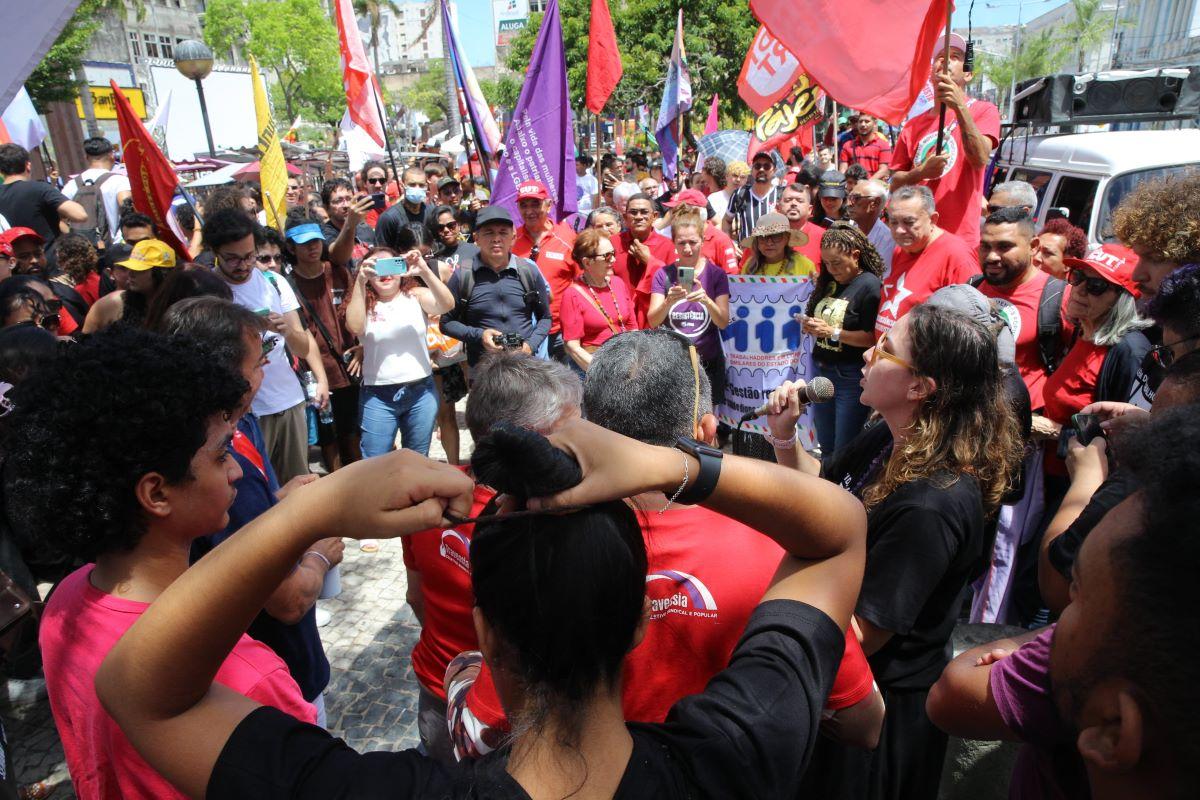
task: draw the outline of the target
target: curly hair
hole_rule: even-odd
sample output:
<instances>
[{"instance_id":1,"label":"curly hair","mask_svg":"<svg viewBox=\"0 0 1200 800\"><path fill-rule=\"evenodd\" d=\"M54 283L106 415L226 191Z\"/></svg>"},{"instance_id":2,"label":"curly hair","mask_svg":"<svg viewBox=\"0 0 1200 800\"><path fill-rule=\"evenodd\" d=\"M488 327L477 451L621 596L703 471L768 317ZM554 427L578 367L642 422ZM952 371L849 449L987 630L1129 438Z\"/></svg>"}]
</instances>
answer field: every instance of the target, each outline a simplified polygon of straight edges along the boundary
<instances>
[{"instance_id":1,"label":"curly hair","mask_svg":"<svg viewBox=\"0 0 1200 800\"><path fill-rule=\"evenodd\" d=\"M881 278L886 267L875 247L855 224L843 221L835 221L822 236L821 243L822 249L829 248L848 255L855 250L860 252L858 264L861 269ZM806 314L812 316L819 301L827 295L829 284L834 280L827 269L821 269L813 289L809 297Z\"/></svg>"},{"instance_id":2,"label":"curly hair","mask_svg":"<svg viewBox=\"0 0 1200 800\"><path fill-rule=\"evenodd\" d=\"M907 315L915 375L932 378L937 388L921 402L904 442L898 446L878 479L864 491L863 502L869 510L904 484L923 479L947 487L963 475L971 475L979 482L985 514L992 515L999 507L1023 456L1023 444L1017 419L1002 386L995 337L982 325L961 312L920 304Z\"/></svg>"},{"instance_id":3,"label":"curly hair","mask_svg":"<svg viewBox=\"0 0 1200 800\"><path fill-rule=\"evenodd\" d=\"M156 471L174 485L191 479L190 462L207 439L209 423L215 415L233 413L250 387L241 376L217 364L201 344L118 324L103 330L62 353L57 360L32 374L12 393L16 410L0 449L3 453L3 508L9 524L28 545L85 560L134 548L147 530L147 520L133 491L141 477Z\"/></svg>"},{"instance_id":4,"label":"curly hair","mask_svg":"<svg viewBox=\"0 0 1200 800\"><path fill-rule=\"evenodd\" d=\"M1142 182L1122 201L1114 213L1112 223L1114 233L1125 245L1146 251L1156 260L1180 264L1200 261L1200 174Z\"/></svg>"},{"instance_id":5,"label":"curly hair","mask_svg":"<svg viewBox=\"0 0 1200 800\"><path fill-rule=\"evenodd\" d=\"M98 254L95 248L87 238L79 234L72 233L61 236L55 244L55 252L58 265L63 272L77 285L84 282L89 274L97 270Z\"/></svg>"},{"instance_id":6,"label":"curly hair","mask_svg":"<svg viewBox=\"0 0 1200 800\"><path fill-rule=\"evenodd\" d=\"M1062 236L1064 240L1063 257L1083 259L1088 252L1088 242L1086 233L1080 228L1072 224L1068 219L1056 218L1047 222L1037 235L1050 234Z\"/></svg>"}]
</instances>

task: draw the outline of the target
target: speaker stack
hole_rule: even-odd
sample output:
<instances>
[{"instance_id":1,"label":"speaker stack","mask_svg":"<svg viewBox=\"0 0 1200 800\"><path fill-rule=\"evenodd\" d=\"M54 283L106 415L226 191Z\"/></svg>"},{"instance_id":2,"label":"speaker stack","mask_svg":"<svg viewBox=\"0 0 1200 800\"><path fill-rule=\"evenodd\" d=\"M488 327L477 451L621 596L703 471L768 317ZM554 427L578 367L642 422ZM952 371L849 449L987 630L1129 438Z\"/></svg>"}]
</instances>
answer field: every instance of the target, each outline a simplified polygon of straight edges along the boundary
<instances>
[{"instance_id":1,"label":"speaker stack","mask_svg":"<svg viewBox=\"0 0 1200 800\"><path fill-rule=\"evenodd\" d=\"M1036 125L1100 124L1115 122L1162 121L1200 117L1200 66L1181 66L1139 71L1118 71L1079 74L1061 74L1024 81L1018 84L1015 122Z\"/></svg>"}]
</instances>

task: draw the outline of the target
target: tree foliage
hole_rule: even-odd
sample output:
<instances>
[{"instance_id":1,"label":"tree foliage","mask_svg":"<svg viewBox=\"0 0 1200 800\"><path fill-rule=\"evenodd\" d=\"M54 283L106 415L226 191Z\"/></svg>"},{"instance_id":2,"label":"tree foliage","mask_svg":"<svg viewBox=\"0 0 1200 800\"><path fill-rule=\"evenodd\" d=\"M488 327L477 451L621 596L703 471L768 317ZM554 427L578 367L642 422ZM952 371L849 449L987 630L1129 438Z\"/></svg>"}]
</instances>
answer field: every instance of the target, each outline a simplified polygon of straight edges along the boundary
<instances>
[{"instance_id":1,"label":"tree foliage","mask_svg":"<svg viewBox=\"0 0 1200 800\"><path fill-rule=\"evenodd\" d=\"M50 103L61 101L72 102L78 97L79 88L72 78L81 67L82 59L90 45L93 35L101 27L105 13L111 10L124 19L128 12L123 0L82 0L56 41L26 81L26 88L39 111L45 111ZM133 0L132 9L135 18L140 19L145 15L144 0Z\"/></svg>"},{"instance_id":2,"label":"tree foliage","mask_svg":"<svg viewBox=\"0 0 1200 800\"><path fill-rule=\"evenodd\" d=\"M521 81L516 77L510 74L503 74L494 79L482 79L478 81L480 89L489 105L496 106L511 110L515 107L521 88Z\"/></svg>"},{"instance_id":3,"label":"tree foliage","mask_svg":"<svg viewBox=\"0 0 1200 800\"><path fill-rule=\"evenodd\" d=\"M410 109L415 110L425 115L431 121L442 120L447 118L449 108L446 87L445 61L440 59L430 61L428 71L420 74L415 83L408 87L399 91L398 95L401 103Z\"/></svg>"},{"instance_id":4,"label":"tree foliage","mask_svg":"<svg viewBox=\"0 0 1200 800\"><path fill-rule=\"evenodd\" d=\"M320 0L209 0L206 10L204 34L206 42L218 53L237 50L246 55L253 55L263 70L274 77L275 89L273 96L276 114L282 120L290 121L299 115L336 127L345 110L345 98L340 69L336 28Z\"/></svg>"},{"instance_id":5,"label":"tree foliage","mask_svg":"<svg viewBox=\"0 0 1200 800\"><path fill-rule=\"evenodd\" d=\"M1062 39L1072 47L1076 58L1076 69L1081 72L1092 66L1085 63L1088 52L1094 50L1112 34L1115 10L1101 10L1102 0L1071 0L1073 18L1064 25L1061 30ZM1107 65L1100 65L1100 69Z\"/></svg>"},{"instance_id":6,"label":"tree foliage","mask_svg":"<svg viewBox=\"0 0 1200 800\"><path fill-rule=\"evenodd\" d=\"M1043 30L1037 35L1023 38L1017 51L1012 55L1000 57L984 53L978 70L995 84L1004 98L1008 98L1014 79L1018 83L1027 79L1051 74L1060 69L1071 54L1049 30Z\"/></svg>"},{"instance_id":7,"label":"tree foliage","mask_svg":"<svg viewBox=\"0 0 1200 800\"><path fill-rule=\"evenodd\" d=\"M736 93L736 80L757 24L743 0L692 0L684 6L684 41L696 109L706 108L713 92L721 95L720 110L726 117L747 114L748 110ZM660 0L629 0L609 3L623 64L623 76L606 108L624 113L643 103L650 107L653 117L659 104L676 25L676 6L663 4ZM590 0L559 0L571 97L577 115L582 112L586 82ZM543 15L532 14L528 26L512 40L506 66L521 76L526 72Z\"/></svg>"}]
</instances>

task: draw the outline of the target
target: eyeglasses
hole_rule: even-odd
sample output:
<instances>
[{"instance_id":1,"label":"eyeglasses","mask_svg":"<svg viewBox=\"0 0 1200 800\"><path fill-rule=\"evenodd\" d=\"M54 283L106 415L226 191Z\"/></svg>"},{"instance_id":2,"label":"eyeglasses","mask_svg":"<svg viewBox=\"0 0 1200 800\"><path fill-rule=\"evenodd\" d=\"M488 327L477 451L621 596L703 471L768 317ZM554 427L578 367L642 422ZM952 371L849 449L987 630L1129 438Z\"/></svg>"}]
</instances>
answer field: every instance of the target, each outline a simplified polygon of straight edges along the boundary
<instances>
[{"instance_id":1,"label":"eyeglasses","mask_svg":"<svg viewBox=\"0 0 1200 800\"><path fill-rule=\"evenodd\" d=\"M1069 270L1067 277L1068 282L1073 286L1083 286L1087 294L1094 296L1101 296L1110 291L1115 291L1118 287L1103 278L1097 277L1089 277L1085 274L1076 270Z\"/></svg>"},{"instance_id":2,"label":"eyeglasses","mask_svg":"<svg viewBox=\"0 0 1200 800\"><path fill-rule=\"evenodd\" d=\"M1182 343L1195 340L1200 339L1200 335L1195 335L1178 340L1172 343L1165 343L1152 347L1147 356L1164 369L1168 369L1173 365L1175 358L1173 348Z\"/></svg>"},{"instance_id":3,"label":"eyeglasses","mask_svg":"<svg viewBox=\"0 0 1200 800\"><path fill-rule=\"evenodd\" d=\"M752 169L757 170L766 170L774 168L774 163L759 162L752 165Z\"/></svg>"},{"instance_id":4,"label":"eyeglasses","mask_svg":"<svg viewBox=\"0 0 1200 800\"><path fill-rule=\"evenodd\" d=\"M252 253L242 256L222 254L218 252L217 256L222 263L234 268L238 267L254 259L256 255Z\"/></svg>"},{"instance_id":5,"label":"eyeglasses","mask_svg":"<svg viewBox=\"0 0 1200 800\"><path fill-rule=\"evenodd\" d=\"M615 260L615 251L607 251L609 252L593 254L587 257L592 259L605 261L610 263Z\"/></svg>"},{"instance_id":6,"label":"eyeglasses","mask_svg":"<svg viewBox=\"0 0 1200 800\"><path fill-rule=\"evenodd\" d=\"M367 178L366 181L369 184L378 185L382 185L386 183L386 178Z\"/></svg>"},{"instance_id":7,"label":"eyeglasses","mask_svg":"<svg viewBox=\"0 0 1200 800\"><path fill-rule=\"evenodd\" d=\"M262 264L277 263L281 263L282 259L279 254L261 254L256 257L257 263Z\"/></svg>"},{"instance_id":8,"label":"eyeglasses","mask_svg":"<svg viewBox=\"0 0 1200 800\"><path fill-rule=\"evenodd\" d=\"M869 364L874 367L880 357L893 362L915 373L916 369L912 364L895 354L885 349L888 339L886 332L879 339L872 350L872 354Z\"/></svg>"}]
</instances>

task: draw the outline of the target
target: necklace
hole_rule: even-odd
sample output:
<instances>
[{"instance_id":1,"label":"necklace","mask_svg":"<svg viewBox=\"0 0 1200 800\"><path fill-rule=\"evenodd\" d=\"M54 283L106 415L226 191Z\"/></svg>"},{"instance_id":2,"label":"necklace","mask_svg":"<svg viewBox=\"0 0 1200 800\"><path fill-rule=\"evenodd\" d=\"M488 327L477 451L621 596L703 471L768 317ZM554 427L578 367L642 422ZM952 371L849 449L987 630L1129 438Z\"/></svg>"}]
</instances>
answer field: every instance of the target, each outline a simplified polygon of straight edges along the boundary
<instances>
[{"instance_id":1,"label":"necklace","mask_svg":"<svg viewBox=\"0 0 1200 800\"><path fill-rule=\"evenodd\" d=\"M599 311L601 312L610 328L615 330L612 320L592 287L588 282L585 276L581 276L581 280ZM605 280L604 285L609 291L609 295L612 300L618 321L620 332L626 332L627 328L625 323L614 292L611 289L610 281Z\"/></svg>"}]
</instances>

